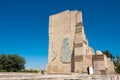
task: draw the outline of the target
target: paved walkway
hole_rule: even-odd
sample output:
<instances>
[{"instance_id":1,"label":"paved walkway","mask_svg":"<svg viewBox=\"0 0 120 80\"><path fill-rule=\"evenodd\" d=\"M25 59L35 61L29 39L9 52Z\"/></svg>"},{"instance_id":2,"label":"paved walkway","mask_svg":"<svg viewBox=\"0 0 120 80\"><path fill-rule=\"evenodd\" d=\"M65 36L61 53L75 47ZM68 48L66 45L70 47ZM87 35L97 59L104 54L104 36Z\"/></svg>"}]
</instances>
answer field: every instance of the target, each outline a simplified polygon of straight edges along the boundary
<instances>
[{"instance_id":1,"label":"paved walkway","mask_svg":"<svg viewBox=\"0 0 120 80\"><path fill-rule=\"evenodd\" d=\"M94 75L80 75L76 74L68 75L50 75L44 74L46 75L42 75L39 73L0 73L0 80L120 80L120 75L106 75L102 76Z\"/></svg>"}]
</instances>

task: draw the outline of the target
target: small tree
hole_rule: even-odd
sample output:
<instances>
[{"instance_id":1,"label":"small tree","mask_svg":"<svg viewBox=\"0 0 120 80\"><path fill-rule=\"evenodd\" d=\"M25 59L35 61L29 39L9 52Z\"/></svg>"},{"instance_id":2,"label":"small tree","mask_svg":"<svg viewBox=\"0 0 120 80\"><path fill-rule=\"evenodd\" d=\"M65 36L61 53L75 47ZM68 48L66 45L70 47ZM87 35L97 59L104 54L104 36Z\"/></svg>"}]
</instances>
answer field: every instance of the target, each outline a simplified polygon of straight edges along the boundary
<instances>
[{"instance_id":1,"label":"small tree","mask_svg":"<svg viewBox=\"0 0 120 80\"><path fill-rule=\"evenodd\" d=\"M9 72L15 72L20 71L25 68L24 64L25 66L25 59L22 57L16 54L11 54L7 55L3 54L1 55L0 56L0 70L5 70Z\"/></svg>"},{"instance_id":2,"label":"small tree","mask_svg":"<svg viewBox=\"0 0 120 80\"><path fill-rule=\"evenodd\" d=\"M106 51L102 51L104 55L105 55L112 60L114 59L113 54L112 56L112 52L111 54L107 49Z\"/></svg>"},{"instance_id":3,"label":"small tree","mask_svg":"<svg viewBox=\"0 0 120 80\"><path fill-rule=\"evenodd\" d=\"M120 56L117 55L114 61L115 69L115 70L119 75L120 73Z\"/></svg>"},{"instance_id":4,"label":"small tree","mask_svg":"<svg viewBox=\"0 0 120 80\"><path fill-rule=\"evenodd\" d=\"M5 70L5 66L7 61L7 56L5 54L1 54L0 57L0 70Z\"/></svg>"}]
</instances>

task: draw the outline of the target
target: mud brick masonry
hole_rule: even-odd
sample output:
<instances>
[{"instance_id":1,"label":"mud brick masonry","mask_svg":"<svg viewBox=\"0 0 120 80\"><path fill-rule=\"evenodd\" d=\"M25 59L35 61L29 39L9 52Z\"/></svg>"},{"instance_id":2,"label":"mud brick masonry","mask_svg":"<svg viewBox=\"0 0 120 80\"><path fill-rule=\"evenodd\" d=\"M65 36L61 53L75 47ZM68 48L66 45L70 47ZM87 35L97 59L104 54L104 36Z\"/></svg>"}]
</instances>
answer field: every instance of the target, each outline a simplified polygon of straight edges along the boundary
<instances>
[{"instance_id":1,"label":"mud brick masonry","mask_svg":"<svg viewBox=\"0 0 120 80\"><path fill-rule=\"evenodd\" d=\"M49 47L48 62L47 67L46 69L47 73L54 73L54 74L58 73L62 74L67 73L88 73L87 67L88 68L89 66L93 67L94 73L95 74L102 74L100 75L110 74L114 73L114 66L112 61L104 55L103 55L101 51L96 51L96 55L94 52L93 48L90 47L86 38L85 31L84 33L84 28L82 18L82 12L76 11L78 10L70 11L68 10L54 15L51 15L49 18Z\"/></svg>"}]
</instances>

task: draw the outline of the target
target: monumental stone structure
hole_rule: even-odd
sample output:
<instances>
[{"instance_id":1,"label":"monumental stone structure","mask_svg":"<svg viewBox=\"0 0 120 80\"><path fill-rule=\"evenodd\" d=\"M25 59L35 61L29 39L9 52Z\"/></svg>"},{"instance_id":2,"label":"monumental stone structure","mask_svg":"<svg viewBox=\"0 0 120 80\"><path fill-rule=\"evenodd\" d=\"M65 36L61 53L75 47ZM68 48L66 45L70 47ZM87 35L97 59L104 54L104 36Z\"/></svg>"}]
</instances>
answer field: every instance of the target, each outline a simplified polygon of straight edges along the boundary
<instances>
[{"instance_id":1,"label":"monumental stone structure","mask_svg":"<svg viewBox=\"0 0 120 80\"><path fill-rule=\"evenodd\" d=\"M86 36L84 30L82 18L82 12L78 12L77 10L73 11L70 11L68 10L54 15L51 15L49 18L49 50L48 59L47 70L46 68L47 73L61 73L59 74L66 73L88 73L89 70L88 69L87 71L88 67L93 67L94 73L95 74L109 74L114 73L114 67L113 62L112 62L104 55L103 55L101 51L96 51L96 55L94 52L93 48L90 47L86 38Z\"/></svg>"}]
</instances>

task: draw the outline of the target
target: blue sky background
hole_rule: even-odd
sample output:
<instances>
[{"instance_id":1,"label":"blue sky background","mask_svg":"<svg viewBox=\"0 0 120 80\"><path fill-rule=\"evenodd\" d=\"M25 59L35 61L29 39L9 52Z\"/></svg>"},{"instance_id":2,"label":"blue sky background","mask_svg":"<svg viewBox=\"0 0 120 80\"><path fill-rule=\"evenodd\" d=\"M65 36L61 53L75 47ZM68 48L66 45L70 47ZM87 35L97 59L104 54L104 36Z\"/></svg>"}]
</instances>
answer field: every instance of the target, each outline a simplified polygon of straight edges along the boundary
<instances>
[{"instance_id":1,"label":"blue sky background","mask_svg":"<svg viewBox=\"0 0 120 80\"><path fill-rule=\"evenodd\" d=\"M120 0L0 0L0 54L4 53L8 54L12 54L16 53L26 58L26 67L29 68L39 68L44 69L47 63L48 49L48 21L49 15L55 14L65 10L77 10L82 11L83 15L83 21L85 29L85 32L89 41L89 45L93 47L95 50L100 50L105 51L103 50L108 50L115 55L120 54Z\"/></svg>"}]
</instances>

